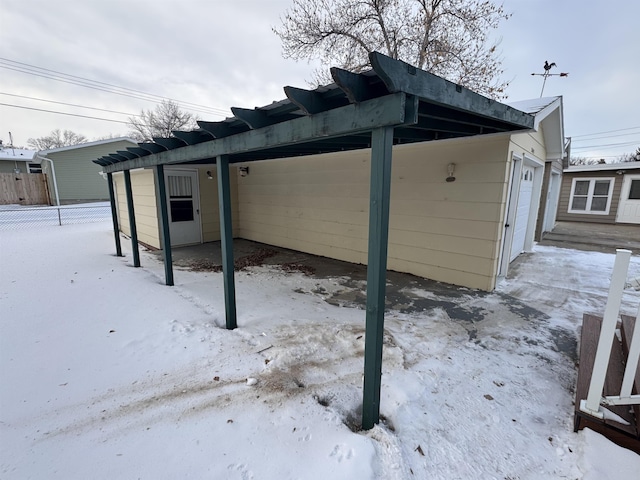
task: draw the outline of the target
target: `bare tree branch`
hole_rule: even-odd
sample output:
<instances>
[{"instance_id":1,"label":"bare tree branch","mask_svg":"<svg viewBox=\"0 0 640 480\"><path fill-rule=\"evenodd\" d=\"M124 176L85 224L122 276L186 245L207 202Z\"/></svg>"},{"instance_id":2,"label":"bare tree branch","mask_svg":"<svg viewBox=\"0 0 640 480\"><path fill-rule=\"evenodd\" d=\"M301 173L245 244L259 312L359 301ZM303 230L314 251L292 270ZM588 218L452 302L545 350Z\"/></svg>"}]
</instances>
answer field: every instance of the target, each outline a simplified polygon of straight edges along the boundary
<instances>
[{"instance_id":1,"label":"bare tree branch","mask_svg":"<svg viewBox=\"0 0 640 480\"><path fill-rule=\"evenodd\" d=\"M281 26L272 28L282 41L284 57L299 60L319 59L325 67L336 66L357 72L369 68L368 53L376 51L407 62L493 98L502 99L506 97L504 91L508 83L500 80L502 62L497 50L498 44L489 42L490 32L498 27L500 22L510 18L501 5L488 0L293 0L293 4L281 19ZM316 80L328 80L328 74L316 71Z\"/></svg>"},{"instance_id":2,"label":"bare tree branch","mask_svg":"<svg viewBox=\"0 0 640 480\"><path fill-rule=\"evenodd\" d=\"M134 139L143 142L151 142L154 138L167 138L171 137L173 131L182 130L192 130L198 127L196 123L197 118L191 113L180 110L177 103L170 101L164 101L153 110L142 110L140 116L136 117L129 117L128 122L130 129L129 135Z\"/></svg>"},{"instance_id":3,"label":"bare tree branch","mask_svg":"<svg viewBox=\"0 0 640 480\"><path fill-rule=\"evenodd\" d=\"M631 153L627 153L620 156L615 160L614 159L614 163L638 162L640 162L640 147L638 147L635 152Z\"/></svg>"},{"instance_id":4,"label":"bare tree branch","mask_svg":"<svg viewBox=\"0 0 640 480\"><path fill-rule=\"evenodd\" d=\"M569 164L574 166L591 165L604 164L606 163L604 159L600 159L598 160L593 158L581 157L571 157L570 160Z\"/></svg>"},{"instance_id":5,"label":"bare tree branch","mask_svg":"<svg viewBox=\"0 0 640 480\"><path fill-rule=\"evenodd\" d=\"M36 150L47 150L80 144L88 141L84 135L78 134L72 131L68 130L61 131L57 129L54 130L47 136L35 138L29 138L27 142L28 146Z\"/></svg>"}]
</instances>

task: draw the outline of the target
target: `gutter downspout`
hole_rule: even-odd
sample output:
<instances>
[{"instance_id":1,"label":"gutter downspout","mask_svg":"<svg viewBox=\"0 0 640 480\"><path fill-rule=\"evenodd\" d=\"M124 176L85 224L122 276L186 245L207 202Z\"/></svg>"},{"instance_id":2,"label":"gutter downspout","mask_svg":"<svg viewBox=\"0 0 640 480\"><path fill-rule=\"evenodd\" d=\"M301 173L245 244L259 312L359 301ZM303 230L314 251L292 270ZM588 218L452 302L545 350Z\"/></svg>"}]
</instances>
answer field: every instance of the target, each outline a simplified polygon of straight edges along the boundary
<instances>
[{"instance_id":1,"label":"gutter downspout","mask_svg":"<svg viewBox=\"0 0 640 480\"><path fill-rule=\"evenodd\" d=\"M60 203L58 190L55 169L54 164L52 160L46 157L43 157L36 153L36 157L40 160L45 162L45 160L50 162L53 181L54 189L55 194L56 206L60 206Z\"/></svg>"}]
</instances>

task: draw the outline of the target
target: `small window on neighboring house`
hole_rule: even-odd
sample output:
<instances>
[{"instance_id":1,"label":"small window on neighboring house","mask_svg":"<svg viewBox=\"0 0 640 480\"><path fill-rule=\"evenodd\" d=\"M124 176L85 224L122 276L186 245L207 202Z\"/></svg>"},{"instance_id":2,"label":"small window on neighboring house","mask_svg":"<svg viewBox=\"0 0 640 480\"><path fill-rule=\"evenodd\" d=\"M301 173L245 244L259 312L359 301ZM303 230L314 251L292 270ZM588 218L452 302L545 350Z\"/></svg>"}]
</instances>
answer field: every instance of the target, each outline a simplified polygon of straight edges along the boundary
<instances>
[{"instance_id":1,"label":"small window on neighboring house","mask_svg":"<svg viewBox=\"0 0 640 480\"><path fill-rule=\"evenodd\" d=\"M28 164L29 173L42 173L42 168L41 164L31 163Z\"/></svg>"},{"instance_id":2,"label":"small window on neighboring house","mask_svg":"<svg viewBox=\"0 0 640 480\"><path fill-rule=\"evenodd\" d=\"M574 178L572 186L568 212L570 213L607 215L609 211L613 189L614 178Z\"/></svg>"},{"instance_id":3,"label":"small window on neighboring house","mask_svg":"<svg viewBox=\"0 0 640 480\"><path fill-rule=\"evenodd\" d=\"M632 180L630 188L628 200L640 200L640 180Z\"/></svg>"}]
</instances>

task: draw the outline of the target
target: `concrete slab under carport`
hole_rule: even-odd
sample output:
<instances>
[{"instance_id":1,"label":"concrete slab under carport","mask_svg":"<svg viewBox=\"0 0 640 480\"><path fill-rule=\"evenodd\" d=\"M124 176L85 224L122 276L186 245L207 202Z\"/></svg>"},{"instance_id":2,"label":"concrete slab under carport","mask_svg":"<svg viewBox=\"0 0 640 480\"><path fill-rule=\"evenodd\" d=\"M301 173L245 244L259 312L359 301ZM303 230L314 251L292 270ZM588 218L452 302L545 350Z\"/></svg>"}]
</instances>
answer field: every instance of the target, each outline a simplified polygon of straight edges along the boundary
<instances>
[{"instance_id":1,"label":"concrete slab under carport","mask_svg":"<svg viewBox=\"0 0 640 480\"><path fill-rule=\"evenodd\" d=\"M540 291L539 298L548 298L548 307L538 304L537 308L515 296L481 291L434 281L409 274L387 271L386 297L386 311L404 314L416 314L442 308L452 321L460 322L468 332L470 341L481 341L483 325L488 322L498 313L504 321L545 322L557 304L565 304L571 292L553 288L545 295L543 285L536 286ZM319 291L297 292L320 295L328 304L362 309L366 308L366 266L314 255L242 239L234 239L234 254L236 262L268 266L279 269L284 273L298 271L319 278L330 278L339 285L339 289L332 293ZM570 249L614 253L617 248L631 249L635 256L640 253L640 226L565 222L557 222L553 232L546 233L539 245L560 247ZM190 246L173 248L174 265L178 270L213 271L221 266L221 252L220 241ZM577 357L577 338L575 332L553 328L551 340L557 350L562 352L575 361ZM519 256L512 264L512 275L518 275L520 264L526 263L533 254L528 253ZM162 251L155 251L158 261L162 262ZM417 295L419 291L429 292L429 296Z\"/></svg>"},{"instance_id":2,"label":"concrete slab under carport","mask_svg":"<svg viewBox=\"0 0 640 480\"><path fill-rule=\"evenodd\" d=\"M527 328L542 328L549 320L549 314L530 306L513 296L498 292L489 292L452 285L400 272L387 271L385 307L386 314L417 315L423 313L427 315L438 309L446 313L449 318L463 327L467 332L469 341L481 344L489 336L498 334L499 328L493 328L503 322L520 323ZM366 266L314 255L242 239L234 239L234 252L236 268L241 265L270 267L286 275L296 271L319 279L331 279L337 286L335 291L329 292L319 285L317 289L306 291L298 288L294 293L320 296L328 304L349 308L366 309ZM221 271L221 242L211 242L192 246L176 247L172 249L175 271L186 270L200 272L210 272ZM563 353L573 362L577 359L577 340L574 332L549 326L549 341L553 349ZM153 251L158 261L162 263L162 251ZM525 334L522 339L514 340L528 342ZM238 299L238 305L241 309L242 300Z\"/></svg>"}]
</instances>

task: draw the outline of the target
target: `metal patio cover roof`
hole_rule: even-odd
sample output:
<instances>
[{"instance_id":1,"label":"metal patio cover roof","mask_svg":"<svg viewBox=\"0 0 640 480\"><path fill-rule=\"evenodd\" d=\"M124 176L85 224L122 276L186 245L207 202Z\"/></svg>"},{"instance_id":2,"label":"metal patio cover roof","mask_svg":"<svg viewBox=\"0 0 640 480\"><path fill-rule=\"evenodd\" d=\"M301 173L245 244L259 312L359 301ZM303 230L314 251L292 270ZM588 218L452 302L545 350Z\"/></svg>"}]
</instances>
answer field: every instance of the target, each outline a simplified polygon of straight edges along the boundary
<instances>
[{"instance_id":1,"label":"metal patio cover roof","mask_svg":"<svg viewBox=\"0 0 640 480\"><path fill-rule=\"evenodd\" d=\"M218 156L227 155L230 163L246 162L369 148L373 128L394 126L393 143L398 144L532 129L534 124L533 116L486 97L401 61L374 52L370 54L372 70L359 74L332 67L331 73L335 83L312 90L284 87L286 99L256 109L231 108L234 116L218 122L199 121L197 131L174 131L172 138L154 138L152 143L142 143L94 160L108 173L157 165L213 163Z\"/></svg>"}]
</instances>

